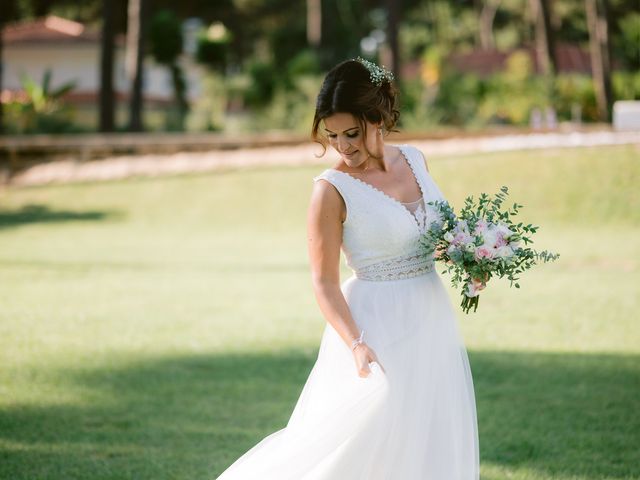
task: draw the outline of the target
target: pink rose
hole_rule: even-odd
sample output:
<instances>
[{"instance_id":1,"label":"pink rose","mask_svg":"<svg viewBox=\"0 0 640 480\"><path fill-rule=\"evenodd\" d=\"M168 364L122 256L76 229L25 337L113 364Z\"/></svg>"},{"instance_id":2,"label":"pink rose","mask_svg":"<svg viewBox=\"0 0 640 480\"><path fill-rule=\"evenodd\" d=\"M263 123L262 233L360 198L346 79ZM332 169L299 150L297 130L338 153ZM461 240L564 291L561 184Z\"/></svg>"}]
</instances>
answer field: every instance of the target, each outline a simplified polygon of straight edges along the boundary
<instances>
[{"instance_id":1,"label":"pink rose","mask_svg":"<svg viewBox=\"0 0 640 480\"><path fill-rule=\"evenodd\" d=\"M453 241L451 242L458 245L463 244L468 242L469 237L466 233L462 232L458 232L454 237Z\"/></svg>"},{"instance_id":2,"label":"pink rose","mask_svg":"<svg viewBox=\"0 0 640 480\"><path fill-rule=\"evenodd\" d=\"M494 257L494 249L485 245L476 248L475 252L475 256L476 260L480 260L484 258L491 259Z\"/></svg>"},{"instance_id":3,"label":"pink rose","mask_svg":"<svg viewBox=\"0 0 640 480\"><path fill-rule=\"evenodd\" d=\"M476 235L478 235L483 232L487 230L488 226L487 222L484 220L479 220L476 225L476 227L474 233Z\"/></svg>"},{"instance_id":4,"label":"pink rose","mask_svg":"<svg viewBox=\"0 0 640 480\"><path fill-rule=\"evenodd\" d=\"M498 248L508 245L507 244L507 240L503 237L502 233L498 233L498 234L495 245L497 249Z\"/></svg>"}]
</instances>

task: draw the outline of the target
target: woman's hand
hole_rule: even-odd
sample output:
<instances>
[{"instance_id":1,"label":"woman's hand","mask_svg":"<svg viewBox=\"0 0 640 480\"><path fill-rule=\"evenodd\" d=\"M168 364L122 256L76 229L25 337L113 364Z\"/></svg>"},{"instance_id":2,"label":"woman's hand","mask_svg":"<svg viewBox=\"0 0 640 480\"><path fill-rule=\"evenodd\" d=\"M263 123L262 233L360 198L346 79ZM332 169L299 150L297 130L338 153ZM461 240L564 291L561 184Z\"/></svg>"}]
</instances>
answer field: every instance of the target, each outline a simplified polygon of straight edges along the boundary
<instances>
[{"instance_id":1,"label":"woman's hand","mask_svg":"<svg viewBox=\"0 0 640 480\"><path fill-rule=\"evenodd\" d=\"M436 248L433 255L435 260L438 260L446 251L447 250L443 248L439 246L439 247Z\"/></svg>"},{"instance_id":2,"label":"woman's hand","mask_svg":"<svg viewBox=\"0 0 640 480\"><path fill-rule=\"evenodd\" d=\"M482 290L486 287L486 283L488 280L488 275L485 275L484 278L473 277L472 280L471 278L475 290L478 291Z\"/></svg>"},{"instance_id":3,"label":"woman's hand","mask_svg":"<svg viewBox=\"0 0 640 480\"><path fill-rule=\"evenodd\" d=\"M353 351L356 368L360 377L367 377L372 372L368 363L375 362L383 369L381 370L386 373L385 369L381 365L375 353L366 343L363 342L358 344Z\"/></svg>"}]
</instances>

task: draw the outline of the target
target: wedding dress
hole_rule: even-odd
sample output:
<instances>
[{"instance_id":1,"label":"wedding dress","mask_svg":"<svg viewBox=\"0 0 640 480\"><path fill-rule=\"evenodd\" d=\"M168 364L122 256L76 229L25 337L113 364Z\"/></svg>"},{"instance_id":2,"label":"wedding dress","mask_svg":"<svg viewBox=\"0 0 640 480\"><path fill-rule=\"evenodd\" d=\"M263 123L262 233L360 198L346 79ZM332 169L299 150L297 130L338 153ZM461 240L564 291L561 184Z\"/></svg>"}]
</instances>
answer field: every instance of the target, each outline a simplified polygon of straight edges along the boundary
<instances>
[{"instance_id":1,"label":"wedding dress","mask_svg":"<svg viewBox=\"0 0 640 480\"><path fill-rule=\"evenodd\" d=\"M334 169L324 170L314 181L322 179L334 185L345 201L347 215L343 227L343 255L354 274L342 283L341 288L357 326L365 330L364 339L376 353L385 371L375 362L370 364L371 372L367 378L358 376L352 352L329 323L325 327L317 358L286 427L269 435L242 456L221 475L217 480L477 480L479 476L479 455L476 410L472 377L467 356L448 295L430 259L419 255L418 239L421 233L437 215L427 202L444 198L427 170L421 152L410 145L400 145L401 157L408 163L423 195L411 208L354 176Z\"/></svg>"}]
</instances>

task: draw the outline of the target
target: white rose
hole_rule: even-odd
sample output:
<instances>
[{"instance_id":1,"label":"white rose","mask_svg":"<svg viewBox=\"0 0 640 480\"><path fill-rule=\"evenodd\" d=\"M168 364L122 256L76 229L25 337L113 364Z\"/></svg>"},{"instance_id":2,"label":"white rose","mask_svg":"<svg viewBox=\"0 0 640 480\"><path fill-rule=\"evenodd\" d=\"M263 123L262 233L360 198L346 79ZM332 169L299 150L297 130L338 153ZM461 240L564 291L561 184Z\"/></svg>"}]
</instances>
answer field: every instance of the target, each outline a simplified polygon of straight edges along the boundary
<instances>
[{"instance_id":1,"label":"white rose","mask_svg":"<svg viewBox=\"0 0 640 480\"><path fill-rule=\"evenodd\" d=\"M513 231L510 230L507 225L503 223L499 223L496 228L497 231L502 234L503 239L508 239L513 235Z\"/></svg>"},{"instance_id":2,"label":"white rose","mask_svg":"<svg viewBox=\"0 0 640 480\"><path fill-rule=\"evenodd\" d=\"M454 235L450 232L448 232L444 235L444 239L448 242L451 243L454 239Z\"/></svg>"},{"instance_id":3,"label":"white rose","mask_svg":"<svg viewBox=\"0 0 640 480\"><path fill-rule=\"evenodd\" d=\"M503 246L498 248L496 253L498 257L503 258L508 258L514 255L512 248L508 246Z\"/></svg>"},{"instance_id":4,"label":"white rose","mask_svg":"<svg viewBox=\"0 0 640 480\"><path fill-rule=\"evenodd\" d=\"M469 232L469 228L467 222L464 220L460 220L456 226L457 231L466 232L468 233Z\"/></svg>"},{"instance_id":5,"label":"white rose","mask_svg":"<svg viewBox=\"0 0 640 480\"><path fill-rule=\"evenodd\" d=\"M483 243L488 246L492 247L496 245L497 239L497 231L493 228L492 228L482 232Z\"/></svg>"}]
</instances>

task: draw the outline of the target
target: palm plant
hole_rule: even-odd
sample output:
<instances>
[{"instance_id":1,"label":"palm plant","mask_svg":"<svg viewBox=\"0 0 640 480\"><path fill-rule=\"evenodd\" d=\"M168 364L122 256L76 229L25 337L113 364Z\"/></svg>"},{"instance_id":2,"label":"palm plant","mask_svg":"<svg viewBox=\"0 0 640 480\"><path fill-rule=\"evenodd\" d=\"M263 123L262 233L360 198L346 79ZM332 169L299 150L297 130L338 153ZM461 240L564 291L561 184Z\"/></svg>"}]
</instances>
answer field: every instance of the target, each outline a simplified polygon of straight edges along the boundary
<instances>
[{"instance_id":1,"label":"palm plant","mask_svg":"<svg viewBox=\"0 0 640 480\"><path fill-rule=\"evenodd\" d=\"M75 82L71 81L55 88L51 87L52 71L48 69L44 72L41 84L39 84L27 75L21 75L21 85L25 96L18 101L18 120L20 124L17 129L23 133L40 133L44 132L53 133L68 130L71 124L69 108L63 101L64 96L75 87Z\"/></svg>"}]
</instances>

